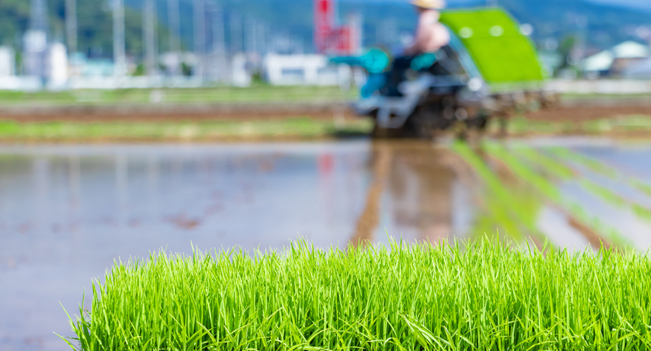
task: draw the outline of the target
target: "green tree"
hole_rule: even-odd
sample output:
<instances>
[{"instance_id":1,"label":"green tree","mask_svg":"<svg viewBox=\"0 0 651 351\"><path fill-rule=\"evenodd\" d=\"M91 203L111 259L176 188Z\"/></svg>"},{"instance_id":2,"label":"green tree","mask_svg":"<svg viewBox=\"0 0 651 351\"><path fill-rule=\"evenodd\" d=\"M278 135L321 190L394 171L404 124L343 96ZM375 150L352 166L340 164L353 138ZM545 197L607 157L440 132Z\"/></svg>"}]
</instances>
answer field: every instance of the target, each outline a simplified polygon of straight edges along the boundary
<instances>
[{"instance_id":1,"label":"green tree","mask_svg":"<svg viewBox=\"0 0 651 351\"><path fill-rule=\"evenodd\" d=\"M113 50L113 31L112 12L107 0L77 0L78 42L79 51L96 56L111 57ZM0 0L0 45L7 45L12 46L18 50L22 49L22 37L29 26L30 14L30 0ZM140 56L142 52L142 18L140 10L137 8L125 7L125 16L126 50L129 55ZM65 0L48 0L48 30L50 39L65 42Z\"/></svg>"},{"instance_id":2,"label":"green tree","mask_svg":"<svg viewBox=\"0 0 651 351\"><path fill-rule=\"evenodd\" d=\"M22 35L27 28L29 19L30 10L29 1L25 0L0 0L0 45L6 45L16 47L20 44L20 39Z\"/></svg>"}]
</instances>

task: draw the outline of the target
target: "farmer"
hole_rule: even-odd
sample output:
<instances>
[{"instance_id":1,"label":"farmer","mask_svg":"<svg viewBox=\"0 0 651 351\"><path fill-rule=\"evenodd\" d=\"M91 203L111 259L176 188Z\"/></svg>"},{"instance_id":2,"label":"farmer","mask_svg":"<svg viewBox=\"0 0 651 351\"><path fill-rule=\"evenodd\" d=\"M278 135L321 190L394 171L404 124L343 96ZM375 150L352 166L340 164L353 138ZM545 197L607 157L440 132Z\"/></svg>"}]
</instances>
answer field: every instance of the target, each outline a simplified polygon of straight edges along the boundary
<instances>
[{"instance_id":1,"label":"farmer","mask_svg":"<svg viewBox=\"0 0 651 351\"><path fill-rule=\"evenodd\" d=\"M444 8L445 4L444 0L413 0L412 2L419 14L418 23L414 40L412 44L404 50L403 56L395 59L388 81L389 96L402 96L398 90L398 86L404 79L405 72L410 68L411 62L416 56L426 53L433 53L449 43L450 35L446 27L439 22L440 15L439 10Z\"/></svg>"},{"instance_id":2,"label":"farmer","mask_svg":"<svg viewBox=\"0 0 651 351\"><path fill-rule=\"evenodd\" d=\"M447 45L450 39L450 35L446 27L439 22L440 15L439 10L445 7L445 2L442 0L415 0L411 2L416 8L419 13L419 19L414 42L404 50L404 56L415 56L424 53L429 53L434 52Z\"/></svg>"}]
</instances>

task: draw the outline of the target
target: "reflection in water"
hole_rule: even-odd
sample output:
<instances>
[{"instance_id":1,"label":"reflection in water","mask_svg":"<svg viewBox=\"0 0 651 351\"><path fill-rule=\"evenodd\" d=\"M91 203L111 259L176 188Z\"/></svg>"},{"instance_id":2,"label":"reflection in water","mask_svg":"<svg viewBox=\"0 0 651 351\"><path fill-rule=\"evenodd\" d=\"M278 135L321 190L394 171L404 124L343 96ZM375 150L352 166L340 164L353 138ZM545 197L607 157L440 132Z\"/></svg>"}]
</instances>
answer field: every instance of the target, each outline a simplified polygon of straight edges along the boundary
<instances>
[{"instance_id":1,"label":"reflection in water","mask_svg":"<svg viewBox=\"0 0 651 351\"><path fill-rule=\"evenodd\" d=\"M115 184L115 192L117 207L117 220L118 226L121 230L126 224L126 219L128 215L129 199L129 194L127 160L127 156L123 154L119 154L115 156L115 176L116 180Z\"/></svg>"},{"instance_id":2,"label":"reflection in water","mask_svg":"<svg viewBox=\"0 0 651 351\"><path fill-rule=\"evenodd\" d=\"M45 233L46 227L50 224L49 215L52 213L48 205L50 189L49 184L50 163L48 159L38 158L32 161L34 185L33 187L34 193L34 206L33 211L34 217L33 221L34 225L33 226L37 234L41 234Z\"/></svg>"},{"instance_id":3,"label":"reflection in water","mask_svg":"<svg viewBox=\"0 0 651 351\"><path fill-rule=\"evenodd\" d=\"M159 201L159 163L158 159L156 155L149 155L147 159L147 174L148 196L147 194L148 202L148 210L147 217L153 217L160 210L158 205Z\"/></svg>"},{"instance_id":4,"label":"reflection in water","mask_svg":"<svg viewBox=\"0 0 651 351\"><path fill-rule=\"evenodd\" d=\"M430 145L414 144L395 149L395 163L391 173L390 190L394 205L394 223L399 228L412 228L420 240L429 241L433 243L443 240L450 240L452 233L452 192L454 187L455 177L450 168L445 165L443 161L448 151L434 148Z\"/></svg>"},{"instance_id":5,"label":"reflection in water","mask_svg":"<svg viewBox=\"0 0 651 351\"><path fill-rule=\"evenodd\" d=\"M114 261L147 256L153 250L165 247L168 251L190 253L193 245L202 249L240 246L246 249L279 249L302 236L319 247L346 246L363 207L366 192L372 177L367 165L369 146L364 142L342 144L203 146L103 146L7 147L0 149L0 350L32 350L36 349L63 350L68 348L52 331L68 335L69 326L59 301L73 314L84 289L89 293L91 278L102 276Z\"/></svg>"},{"instance_id":6,"label":"reflection in water","mask_svg":"<svg viewBox=\"0 0 651 351\"><path fill-rule=\"evenodd\" d=\"M351 240L365 239L386 243L389 237L435 242L483 235L477 228L493 233L497 224L483 221L488 207L478 194L483 194L483 184L468 163L448 148L425 142L273 144L200 146L94 146L0 147L0 350L64 350L68 347L53 335L52 330L69 336L67 319L58 302L73 313L84 288L89 292L91 278L101 277L114 261L147 256L151 251L163 248L170 252L191 253L192 245L204 249L239 246L245 249L279 249L298 238L305 238L319 247L346 247ZM531 218L541 233L558 246L581 249L589 242L568 224L565 214L546 203L524 201L530 205ZM640 247L651 246L648 223L640 224L578 191L571 182L557 182L564 193L603 217L630 230L632 241ZM520 182L497 164L489 163L511 189L521 189ZM531 196L530 189L519 193L526 201ZM607 153L618 161L627 162L628 158ZM639 174L645 171L636 164L630 164Z\"/></svg>"},{"instance_id":7,"label":"reflection in water","mask_svg":"<svg viewBox=\"0 0 651 351\"><path fill-rule=\"evenodd\" d=\"M627 246L645 252L651 245L647 234L651 225L651 190L646 193L645 189L651 189L651 177L640 174L634 176L626 171L626 167L614 167L595 158L585 157L593 153L601 156L618 153L625 159L630 159L631 150L625 145L585 145L579 149L575 144L573 150L560 146L562 142L532 149L530 145L516 142L503 144L486 142L483 149L493 167L483 174L496 173L500 179L492 183L488 192L481 197L483 202L493 201L491 208L506 208L509 215L493 216L490 228L505 226L510 237L515 232L521 237L531 236L540 248L543 240L549 240L557 246L574 249L584 249L588 242L595 251L602 247ZM455 150L465 153L465 158L472 159L466 148L455 146ZM651 149L643 147L648 156Z\"/></svg>"},{"instance_id":8,"label":"reflection in water","mask_svg":"<svg viewBox=\"0 0 651 351\"><path fill-rule=\"evenodd\" d=\"M4 147L0 152L0 349L38 349L37 344L50 350L67 349L51 332L65 333L69 328L59 302L73 312L84 288L88 291L91 278L101 277L114 261L146 256L153 250L165 248L169 251L190 253L192 245L203 249L240 246L246 249L279 249L302 236L319 247L346 247L354 236L362 218L369 217L363 238L381 242L387 240L387 234L411 240L437 240L450 238L454 230L452 208L463 202L461 219L470 222L468 196L455 196L455 176L444 162L446 152L428 143L404 143L371 145L365 141L352 143L195 146L105 146Z\"/></svg>"},{"instance_id":9,"label":"reflection in water","mask_svg":"<svg viewBox=\"0 0 651 351\"><path fill-rule=\"evenodd\" d=\"M393 151L387 145L381 144L375 144L373 150L373 181L367 192L364 209L358 219L355 233L351 240L353 245L362 245L374 240L373 233L379 222L381 201L389 172L392 166Z\"/></svg>"}]
</instances>

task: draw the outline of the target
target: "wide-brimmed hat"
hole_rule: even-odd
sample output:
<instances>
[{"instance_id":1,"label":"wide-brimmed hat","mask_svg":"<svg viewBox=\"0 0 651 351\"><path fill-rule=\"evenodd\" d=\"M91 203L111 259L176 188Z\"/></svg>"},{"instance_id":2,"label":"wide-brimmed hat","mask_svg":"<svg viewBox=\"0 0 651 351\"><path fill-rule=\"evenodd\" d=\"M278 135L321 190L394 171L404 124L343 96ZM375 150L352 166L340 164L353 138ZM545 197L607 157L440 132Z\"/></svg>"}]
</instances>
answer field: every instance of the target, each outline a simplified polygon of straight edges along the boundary
<instances>
[{"instance_id":1,"label":"wide-brimmed hat","mask_svg":"<svg viewBox=\"0 0 651 351\"><path fill-rule=\"evenodd\" d=\"M443 0L412 0L411 4L417 7L428 9L443 9L446 5L445 1Z\"/></svg>"}]
</instances>

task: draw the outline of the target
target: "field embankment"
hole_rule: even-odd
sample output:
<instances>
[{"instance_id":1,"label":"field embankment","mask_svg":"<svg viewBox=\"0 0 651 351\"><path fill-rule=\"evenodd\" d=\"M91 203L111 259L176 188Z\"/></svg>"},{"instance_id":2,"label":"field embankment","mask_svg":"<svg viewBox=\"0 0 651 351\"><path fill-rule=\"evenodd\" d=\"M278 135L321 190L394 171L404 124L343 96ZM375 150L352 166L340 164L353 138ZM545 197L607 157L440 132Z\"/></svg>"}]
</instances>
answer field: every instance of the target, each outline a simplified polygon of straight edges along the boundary
<instances>
[{"instance_id":1,"label":"field embankment","mask_svg":"<svg viewBox=\"0 0 651 351\"><path fill-rule=\"evenodd\" d=\"M193 142L260 140L310 140L315 138L324 139L349 135L365 135L371 132L372 124L369 120L357 118L347 107L347 102L351 97L332 87L279 87L257 86L250 88L162 89L158 90L79 91L30 93L18 93L6 92L0 95L0 142L16 143L69 142Z\"/></svg>"},{"instance_id":2,"label":"field embankment","mask_svg":"<svg viewBox=\"0 0 651 351\"><path fill-rule=\"evenodd\" d=\"M368 120L345 120L340 122L331 120L321 120L305 117L273 120L243 121L156 122L95 122L89 123L61 122L21 123L13 121L0 121L0 142L15 143L34 143L51 142L55 143L98 142L197 142L230 141L283 140L304 140L323 139L343 136L366 135L372 128L372 122Z\"/></svg>"},{"instance_id":3,"label":"field embankment","mask_svg":"<svg viewBox=\"0 0 651 351\"><path fill-rule=\"evenodd\" d=\"M346 104L352 97L339 92L338 88L318 87L272 87L263 86L243 89L231 88L105 91L83 91L52 93L0 93L0 142L118 142L263 140L329 138L339 135L360 135L370 134L372 127L371 121L357 118ZM606 96L590 96L586 97L566 96L559 106L534 112L515 115L508 124L508 134L518 136L555 135L604 135L620 137L651 137L651 99L646 96L620 97ZM498 123L493 123L489 128L489 134L500 135Z\"/></svg>"},{"instance_id":4,"label":"field embankment","mask_svg":"<svg viewBox=\"0 0 651 351\"><path fill-rule=\"evenodd\" d=\"M95 89L86 89L59 91L22 92L12 91L0 91L0 106L11 106L15 107L28 106L80 106L95 107L119 105L185 105L208 104L265 103L303 103L343 101L356 97L355 91L343 92L338 87L302 86L271 86L264 84L255 84L250 87L242 88L223 86L199 88L125 89L105 90Z\"/></svg>"}]
</instances>

